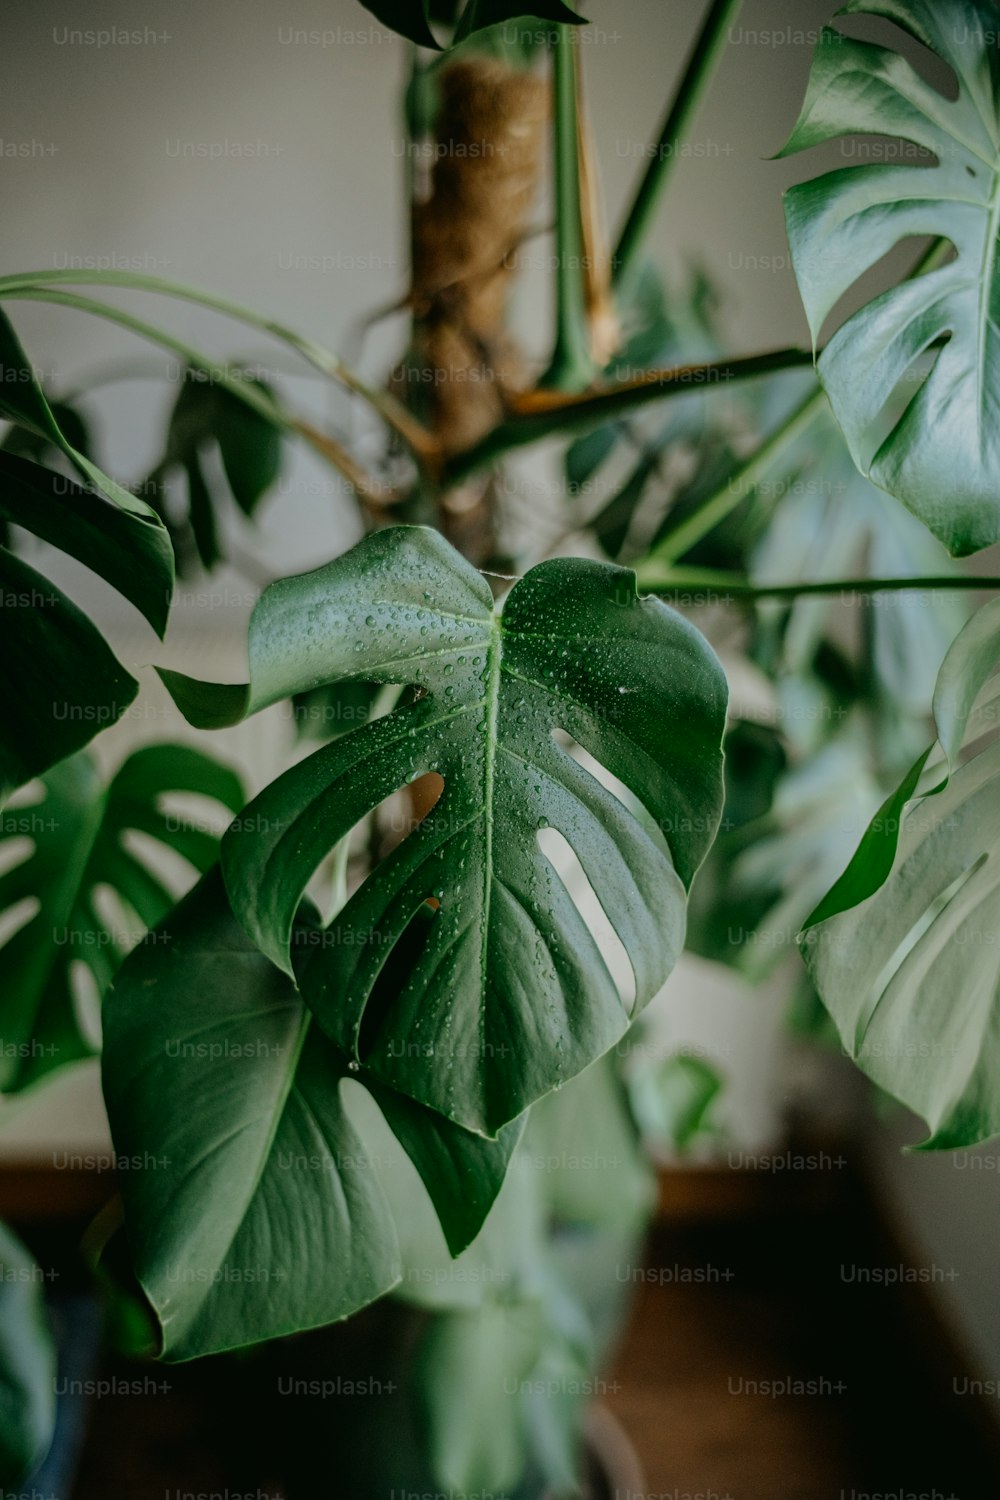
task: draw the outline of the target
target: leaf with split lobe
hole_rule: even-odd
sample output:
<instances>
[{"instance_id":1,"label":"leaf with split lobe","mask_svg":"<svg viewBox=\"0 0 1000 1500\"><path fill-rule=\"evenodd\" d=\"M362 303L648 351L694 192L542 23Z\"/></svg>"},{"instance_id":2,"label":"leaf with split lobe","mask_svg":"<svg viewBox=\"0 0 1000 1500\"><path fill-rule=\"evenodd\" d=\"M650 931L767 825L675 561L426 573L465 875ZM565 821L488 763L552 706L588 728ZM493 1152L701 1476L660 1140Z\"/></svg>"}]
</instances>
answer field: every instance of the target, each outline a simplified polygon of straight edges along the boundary
<instances>
[{"instance_id":1,"label":"leaf with split lobe","mask_svg":"<svg viewBox=\"0 0 1000 1500\"><path fill-rule=\"evenodd\" d=\"M91 500L77 500L82 514L77 522L67 522L62 529L66 538L54 542L106 577L138 607L162 637L165 630L173 579L173 556L166 533L155 511L107 475L66 436L59 424L10 321L0 309L0 366L5 378L0 384L0 416L65 455L83 481L92 486L108 505L122 513L114 518ZM33 483L36 506L52 507L55 496L41 493L45 482L37 472L31 481L26 461L7 452L3 459L7 490L19 473L19 484ZM119 552L127 534L135 551L137 574L130 587L124 587L121 566L112 554ZM29 518L24 498L19 501L20 515L6 516L51 541L45 529L38 530ZM102 531L110 572L97 564L99 549L97 532Z\"/></svg>"},{"instance_id":2,"label":"leaf with split lobe","mask_svg":"<svg viewBox=\"0 0 1000 1500\"><path fill-rule=\"evenodd\" d=\"M903 157L909 142L937 160L853 164L794 187L786 195L787 226L796 276L815 341L838 301L862 273L907 237L940 237L958 252L950 262L871 299L842 324L821 354L817 368L857 464L875 482L903 501L955 555L965 555L1000 538L1000 112L1000 51L995 44L999 18L993 0L850 0L841 14L871 14L889 19L934 52L957 76L957 97L948 99L897 52L823 28L801 116L783 155L851 134L891 136ZM933 349L933 363L889 426L875 422L904 378Z\"/></svg>"},{"instance_id":3,"label":"leaf with split lobe","mask_svg":"<svg viewBox=\"0 0 1000 1500\"><path fill-rule=\"evenodd\" d=\"M165 631L174 579L173 556L167 533L152 510L102 472L66 435L40 386L9 320L0 312L0 418L15 424L0 453L0 686L8 710L0 734L0 805L12 790L82 748L103 727L117 720L136 696L139 684L121 665L92 621L60 590L7 548L10 525L21 527L83 563L126 597L161 636ZM70 481L24 456L25 449L36 454L57 450L91 489ZM70 408L71 428L78 439L85 435Z\"/></svg>"},{"instance_id":4,"label":"leaf with split lobe","mask_svg":"<svg viewBox=\"0 0 1000 1500\"><path fill-rule=\"evenodd\" d=\"M0 814L0 851L17 838L31 840L30 855L0 875L0 914L7 915L25 901L33 901L36 910L0 947L0 1091L13 1093L34 1084L50 1072L89 1056L94 1050L77 1020L72 977L73 964L85 962L99 999L127 950L170 909L175 897L145 853L130 846L130 836L139 833L180 857L199 875L218 859L218 837L186 817L170 813L161 801L168 794L193 793L212 799L233 814L241 807L245 796L235 773L192 747L157 743L135 751L105 786L90 756L82 753L59 763L42 778L44 801L8 808ZM113 890L121 902L127 930L109 924L96 897L101 888Z\"/></svg>"},{"instance_id":5,"label":"leaf with split lobe","mask_svg":"<svg viewBox=\"0 0 1000 1500\"><path fill-rule=\"evenodd\" d=\"M541 564L515 585L500 612L484 579L434 531L405 527L379 531L323 569L273 585L257 605L250 627L250 685L217 688L166 672L163 677L191 722L216 726L319 683L350 679L408 685L414 690L397 710L338 739L285 773L250 805L246 829L233 828L223 842L223 866L234 909L259 948L290 973L292 925L307 882L333 845L391 793L431 771L443 778L443 792L429 816L375 869L334 920L329 936L294 967L302 992L326 1033L382 1081L469 1127L493 1135L534 1100L578 1073L619 1039L631 1021L592 935L539 844L539 830L551 826L569 842L632 963L639 1007L663 984L683 943L686 890L715 833L721 805L721 743L726 707L725 678L708 644L690 624L657 600L638 598L633 573L604 563L562 559ZM370 1004L389 955L422 910L431 917L405 974ZM563 735L570 735L645 806L661 839L573 757Z\"/></svg>"},{"instance_id":6,"label":"leaf with split lobe","mask_svg":"<svg viewBox=\"0 0 1000 1500\"><path fill-rule=\"evenodd\" d=\"M157 928L157 942L141 945L125 962L104 1004L103 1088L117 1154L140 1165L122 1174L122 1193L135 1273L158 1319L162 1354L177 1361L282 1336L343 1318L395 1286L403 1271L395 1222L380 1181L379 1165L345 1109L341 1087L353 1078L369 1089L399 1143L424 1179L453 1255L476 1236L502 1184L520 1128L490 1143L368 1080L323 1036L289 979L254 948L232 915L217 866ZM317 931L311 924L297 930L304 943Z\"/></svg>"}]
</instances>

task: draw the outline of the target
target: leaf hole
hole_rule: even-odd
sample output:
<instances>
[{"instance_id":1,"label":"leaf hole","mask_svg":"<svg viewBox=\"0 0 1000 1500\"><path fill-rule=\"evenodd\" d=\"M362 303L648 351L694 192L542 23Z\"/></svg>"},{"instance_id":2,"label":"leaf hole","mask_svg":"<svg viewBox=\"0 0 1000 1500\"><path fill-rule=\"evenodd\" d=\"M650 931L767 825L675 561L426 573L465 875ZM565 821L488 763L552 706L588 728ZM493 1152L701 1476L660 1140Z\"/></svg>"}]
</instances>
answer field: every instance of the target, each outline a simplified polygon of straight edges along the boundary
<instances>
[{"instance_id":1,"label":"leaf hole","mask_svg":"<svg viewBox=\"0 0 1000 1500\"><path fill-rule=\"evenodd\" d=\"M860 309L895 287L910 274L911 269L936 241L932 237L906 235L879 259L863 269L837 301L821 327L818 345L823 346L836 330ZM913 379L908 373L904 379ZM957 253L951 245L952 254Z\"/></svg>"},{"instance_id":2,"label":"leaf hole","mask_svg":"<svg viewBox=\"0 0 1000 1500\"><path fill-rule=\"evenodd\" d=\"M7 946L21 929L27 926L41 910L41 904L37 896L29 895L16 902L10 907L0 913L0 950Z\"/></svg>"},{"instance_id":3,"label":"leaf hole","mask_svg":"<svg viewBox=\"0 0 1000 1500\"><path fill-rule=\"evenodd\" d=\"M889 19L868 14L850 16L837 16L837 30L846 36L887 48L898 53L910 64L921 79L944 98L954 102L959 96L959 78L953 67L930 48L904 28Z\"/></svg>"},{"instance_id":4,"label":"leaf hole","mask_svg":"<svg viewBox=\"0 0 1000 1500\"><path fill-rule=\"evenodd\" d=\"M641 825L644 831L667 857L671 857L669 842L660 824L643 801L629 787L610 771L567 731L561 728L553 731L553 737L558 745L578 763L607 792L619 803L626 814Z\"/></svg>"},{"instance_id":5,"label":"leaf hole","mask_svg":"<svg viewBox=\"0 0 1000 1500\"><path fill-rule=\"evenodd\" d=\"M32 858L36 849L35 841L29 836L20 834L6 839L0 844L0 876L6 875Z\"/></svg>"},{"instance_id":6,"label":"leaf hole","mask_svg":"<svg viewBox=\"0 0 1000 1500\"><path fill-rule=\"evenodd\" d=\"M85 959L77 957L71 960L69 967L69 983L74 1016L80 1032L87 1044L95 1051L100 1049L102 1037L100 990L96 976Z\"/></svg>"},{"instance_id":7,"label":"leaf hole","mask_svg":"<svg viewBox=\"0 0 1000 1500\"><path fill-rule=\"evenodd\" d=\"M578 856L562 833L551 827L540 829L536 835L540 850L553 866L569 897L597 944L624 1008L631 1014L636 998L636 979L629 955L614 926L612 915L606 911L591 883Z\"/></svg>"},{"instance_id":8,"label":"leaf hole","mask_svg":"<svg viewBox=\"0 0 1000 1500\"><path fill-rule=\"evenodd\" d=\"M191 885L192 864L176 850L162 843L154 836L140 830L125 827L120 834L120 845L129 854L155 879L166 886L173 896L179 899Z\"/></svg>"}]
</instances>

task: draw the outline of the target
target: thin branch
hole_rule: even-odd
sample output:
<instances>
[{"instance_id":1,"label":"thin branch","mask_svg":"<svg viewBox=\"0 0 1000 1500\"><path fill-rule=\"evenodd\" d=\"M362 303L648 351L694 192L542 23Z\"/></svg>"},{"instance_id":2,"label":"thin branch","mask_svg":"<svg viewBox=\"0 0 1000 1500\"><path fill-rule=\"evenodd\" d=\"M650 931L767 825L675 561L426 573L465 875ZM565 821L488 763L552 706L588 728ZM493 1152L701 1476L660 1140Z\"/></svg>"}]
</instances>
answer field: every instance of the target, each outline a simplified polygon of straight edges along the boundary
<instances>
[{"instance_id":1,"label":"thin branch","mask_svg":"<svg viewBox=\"0 0 1000 1500\"><path fill-rule=\"evenodd\" d=\"M703 602L724 603L740 600L781 599L793 600L801 596L864 595L890 592L931 591L975 591L992 592L1000 590L1000 577L980 576L966 574L831 580L756 585L735 574L694 569L674 571L669 582L651 580L637 574L640 591L668 599L686 595L705 595Z\"/></svg>"},{"instance_id":2,"label":"thin branch","mask_svg":"<svg viewBox=\"0 0 1000 1500\"><path fill-rule=\"evenodd\" d=\"M42 271L15 274L0 278L0 300L11 297L32 297L34 291L48 285L102 285L153 292L203 306L271 335L292 348L321 373L338 381L369 404L422 461L433 463L437 457L437 446L429 433L391 393L368 386L333 352L278 322L232 301L184 284L142 274L122 271ZM105 304L94 303L89 310L94 311ZM34 300L54 300L39 296Z\"/></svg>"},{"instance_id":3,"label":"thin branch","mask_svg":"<svg viewBox=\"0 0 1000 1500\"><path fill-rule=\"evenodd\" d=\"M813 368L813 354L797 348L788 348L754 356L660 370L644 371L611 385L575 394L537 389L510 400L511 417L475 445L453 457L443 468L442 483L457 483L468 474L491 464L510 450L559 433L578 433L627 414L658 400L692 393L700 388L731 383L790 369Z\"/></svg>"},{"instance_id":4,"label":"thin branch","mask_svg":"<svg viewBox=\"0 0 1000 1500\"><path fill-rule=\"evenodd\" d=\"M678 92L666 114L659 136L620 233L613 260L615 286L619 289L626 283L634 267L638 253L689 127L705 93L727 40L728 27L740 8L742 0L714 0L689 58Z\"/></svg>"},{"instance_id":5,"label":"thin branch","mask_svg":"<svg viewBox=\"0 0 1000 1500\"><path fill-rule=\"evenodd\" d=\"M578 83L578 45L568 26L556 26L553 50L555 223L556 233L556 337L551 362L540 384L556 391L577 391L589 385L595 369L591 356L587 312L584 291Z\"/></svg>"},{"instance_id":6,"label":"thin branch","mask_svg":"<svg viewBox=\"0 0 1000 1500\"><path fill-rule=\"evenodd\" d=\"M4 291L0 287L0 297L48 302L99 316L173 353L187 365L199 371L272 424L300 436L338 469L365 504L382 507L391 502L389 495L338 442L291 413L257 385L233 372L233 366L219 364L193 346L118 308L71 292L33 288L20 291Z\"/></svg>"}]
</instances>

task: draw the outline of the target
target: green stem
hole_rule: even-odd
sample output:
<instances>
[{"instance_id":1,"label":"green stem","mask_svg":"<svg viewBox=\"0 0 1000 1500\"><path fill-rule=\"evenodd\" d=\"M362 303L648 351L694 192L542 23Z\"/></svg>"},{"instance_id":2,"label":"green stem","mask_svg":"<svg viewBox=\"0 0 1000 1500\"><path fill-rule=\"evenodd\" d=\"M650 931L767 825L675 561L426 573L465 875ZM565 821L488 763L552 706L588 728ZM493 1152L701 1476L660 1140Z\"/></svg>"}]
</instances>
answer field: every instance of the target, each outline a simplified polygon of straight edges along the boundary
<instances>
[{"instance_id":1,"label":"green stem","mask_svg":"<svg viewBox=\"0 0 1000 1500\"><path fill-rule=\"evenodd\" d=\"M711 602L730 602L742 599L794 599L801 596L818 596L844 594L862 595L919 590L936 591L1000 591L1000 577L978 576L965 574L837 580L755 585L738 575L710 570L686 569L673 570L668 580L659 575L655 578L648 576L639 567L637 577L640 590L667 598L683 594L701 593L711 596Z\"/></svg>"},{"instance_id":2,"label":"green stem","mask_svg":"<svg viewBox=\"0 0 1000 1500\"><path fill-rule=\"evenodd\" d=\"M114 323L173 353L185 363L198 370L271 422L289 428L294 427L295 419L256 385L231 373L232 366L219 364L193 346L116 307L78 294L34 286L13 290L0 286L0 300L27 300L55 304L88 313Z\"/></svg>"},{"instance_id":3,"label":"green stem","mask_svg":"<svg viewBox=\"0 0 1000 1500\"><path fill-rule=\"evenodd\" d=\"M555 215L556 235L556 338L550 366L539 383L542 388L579 391L588 385L596 372L590 351L583 271L583 247L578 108L578 45L569 25L556 26L553 48Z\"/></svg>"},{"instance_id":4,"label":"green stem","mask_svg":"<svg viewBox=\"0 0 1000 1500\"><path fill-rule=\"evenodd\" d=\"M664 120L657 143L621 230L613 261L613 285L619 290L627 283L659 199L668 181L685 136L707 88L726 43L729 26L740 9L742 0L714 0L688 60L680 86Z\"/></svg>"},{"instance_id":5,"label":"green stem","mask_svg":"<svg viewBox=\"0 0 1000 1500\"><path fill-rule=\"evenodd\" d=\"M752 456L691 514L665 534L644 560L646 564L668 567L707 535L741 503L767 473L778 458L808 430L826 404L825 391L817 384Z\"/></svg>"},{"instance_id":6,"label":"green stem","mask_svg":"<svg viewBox=\"0 0 1000 1500\"><path fill-rule=\"evenodd\" d=\"M279 402L248 380L232 373L233 366L219 364L196 348L116 307L75 293L39 287L27 287L16 291L0 292L0 300L31 300L57 304L94 315L116 324L175 354L188 365L199 370L210 379L271 423L303 439L343 474L356 492L380 503L384 500L379 487L338 442L288 411Z\"/></svg>"},{"instance_id":7,"label":"green stem","mask_svg":"<svg viewBox=\"0 0 1000 1500\"><path fill-rule=\"evenodd\" d=\"M781 371L814 367L811 352L790 348L753 356L650 372L637 379L577 395L534 401L531 395L523 398L522 407L479 442L453 458L443 469L442 483L454 485L471 473L492 464L510 450L559 433L579 433L616 418L626 416L644 406L672 396L689 395L706 387L728 384Z\"/></svg>"},{"instance_id":8,"label":"green stem","mask_svg":"<svg viewBox=\"0 0 1000 1500\"><path fill-rule=\"evenodd\" d=\"M0 277L0 299L16 296L28 296L32 290L48 285L101 285L149 291L203 306L268 334L289 346L324 375L334 378L371 405L396 432L418 453L426 448L426 436L403 406L389 394L367 386L333 352L243 305L187 285L139 273L95 270L43 271ZM95 311L104 304L93 303L88 310Z\"/></svg>"}]
</instances>

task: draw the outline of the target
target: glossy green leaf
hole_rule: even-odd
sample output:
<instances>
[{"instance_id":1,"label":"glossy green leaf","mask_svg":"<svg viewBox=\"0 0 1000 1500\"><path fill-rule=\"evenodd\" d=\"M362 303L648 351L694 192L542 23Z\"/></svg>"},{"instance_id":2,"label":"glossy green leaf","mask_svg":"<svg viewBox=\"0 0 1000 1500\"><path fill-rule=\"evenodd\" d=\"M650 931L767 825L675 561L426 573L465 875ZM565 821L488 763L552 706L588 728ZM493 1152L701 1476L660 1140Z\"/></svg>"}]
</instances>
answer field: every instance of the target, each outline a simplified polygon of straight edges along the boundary
<instances>
[{"instance_id":1,"label":"glossy green leaf","mask_svg":"<svg viewBox=\"0 0 1000 1500\"><path fill-rule=\"evenodd\" d=\"M931 1132L926 1147L947 1148L971 1144L1000 1132L1000 987L996 958L997 935L1000 930L1000 883L994 878L1000 843L1000 740L995 736L998 694L979 695L1000 660L1000 600L979 611L953 645L941 669L935 703L941 756L925 752L873 820L849 868L810 918L804 940L807 965L848 1052L875 1082L927 1119ZM975 748L987 733L986 746L960 761L960 752Z\"/></svg>"},{"instance_id":2,"label":"glossy green leaf","mask_svg":"<svg viewBox=\"0 0 1000 1500\"><path fill-rule=\"evenodd\" d=\"M844 167L791 189L786 196L787 225L795 271L815 342L828 315L858 277L906 237L942 237L958 252L949 263L893 287L848 317L820 354L818 370L859 469L906 504L955 555L966 555L1000 538L1000 361L998 239L1000 204L1000 50L996 47L997 10L988 0L850 0L841 13L878 15L894 22L951 66L958 81L957 98L947 98L895 50L822 30L803 110L784 155L848 134L887 136L931 154L937 161L902 164L885 160ZM892 404L901 381L917 379L900 412ZM929 372L918 363L934 350Z\"/></svg>"},{"instance_id":3,"label":"glossy green leaf","mask_svg":"<svg viewBox=\"0 0 1000 1500\"><path fill-rule=\"evenodd\" d=\"M54 472L8 452L0 451L0 518L21 527L83 563L131 602L161 636L165 631L173 586L173 560L169 541L162 526L154 518L126 510Z\"/></svg>"},{"instance_id":4,"label":"glossy green leaf","mask_svg":"<svg viewBox=\"0 0 1000 1500\"><path fill-rule=\"evenodd\" d=\"M250 686L217 688L165 671L163 677L191 722L209 726L231 722L288 694L341 678L401 683L416 689L397 710L337 740L281 776L251 804L252 838L234 829L223 843L223 864L234 909L261 950L289 972L291 927L306 883L333 845L384 798L423 773L437 772L445 786L433 813L376 868L333 923L336 938L299 965L297 979L325 1031L383 1081L468 1126L493 1134L536 1098L578 1073L622 1036L631 1019L585 923L539 845L539 831L551 826L569 841L632 961L639 1008L660 988L682 946L686 889L711 842L719 815L726 684L720 667L700 633L658 600L638 598L633 573L601 563L564 559L541 564L516 585L498 613L486 582L438 534L416 527L378 531L329 566L268 588L250 620ZM386 956L429 900L437 910L404 984L367 1013ZM560 730L573 737L646 806L661 843L560 743ZM422 1044L423 1058L400 1056L394 1044L404 1037Z\"/></svg>"},{"instance_id":5,"label":"glossy green leaf","mask_svg":"<svg viewBox=\"0 0 1000 1500\"><path fill-rule=\"evenodd\" d=\"M11 451L9 441L0 453L0 529L14 523L75 557L114 586L139 609L161 636L165 630L173 584L173 556L168 537L154 511L102 472L64 433L38 382L9 320L0 310L0 417L11 421L34 442L39 453L58 449L96 494ZM83 747L99 730L119 718L138 692L138 684L119 664L95 627L65 595L5 549L0 547L0 681L6 703L17 707L6 715L0 739L0 805L12 789Z\"/></svg>"},{"instance_id":6,"label":"glossy green leaf","mask_svg":"<svg viewBox=\"0 0 1000 1500\"><path fill-rule=\"evenodd\" d=\"M403 1270L393 1218L379 1182L379 1167L356 1132L340 1095L345 1082L369 1083L322 1035L289 980L252 946L230 912L220 874L214 869L126 962L105 1001L104 1089L116 1150L145 1164L121 1178L136 1275L159 1320L163 1355L181 1360L272 1338L340 1319L375 1299L399 1281ZM371 1090L389 1125L424 1179L454 1249L476 1232L502 1183L517 1132L496 1143L471 1135L406 1099L392 1098L373 1081ZM299 929L299 941L308 946L324 936L311 924Z\"/></svg>"},{"instance_id":7,"label":"glossy green leaf","mask_svg":"<svg viewBox=\"0 0 1000 1500\"><path fill-rule=\"evenodd\" d=\"M0 1485L14 1487L36 1469L49 1447L54 1429L56 1360L52 1337L44 1305L42 1273L28 1251L5 1225L0 1224Z\"/></svg>"},{"instance_id":8,"label":"glossy green leaf","mask_svg":"<svg viewBox=\"0 0 1000 1500\"><path fill-rule=\"evenodd\" d=\"M0 446L0 450L42 465L49 465L63 456L63 449L52 442L50 438L29 431L24 427L12 426L5 435ZM92 457L92 438L88 423L75 405L49 398L49 405L57 427L73 448L87 457Z\"/></svg>"},{"instance_id":9,"label":"glossy green leaf","mask_svg":"<svg viewBox=\"0 0 1000 1500\"><path fill-rule=\"evenodd\" d=\"M50 1072L93 1052L80 1028L74 1002L72 966L81 960L89 968L97 996L102 995L122 958L171 907L175 898L147 858L129 843L135 832L155 840L201 872L218 858L217 836L162 804L166 794L197 793L235 813L243 803L242 788L235 774L194 749L177 745L154 745L135 751L105 788L90 758L81 754L56 765L43 779L44 801L7 808L0 816L0 840L30 839L27 855L0 876L0 912L9 913L28 900L36 907L0 948L0 1089L11 1093L33 1083ZM102 888L110 888L121 898L124 921L111 926L94 898Z\"/></svg>"},{"instance_id":10,"label":"glossy green leaf","mask_svg":"<svg viewBox=\"0 0 1000 1500\"><path fill-rule=\"evenodd\" d=\"M0 418L8 420L50 444L66 456L80 476L108 500L126 512L144 519L154 526L159 524L156 513L129 491L108 476L84 453L73 446L60 427L12 325L0 308L0 367L5 375L0 385Z\"/></svg>"},{"instance_id":11,"label":"glossy green leaf","mask_svg":"<svg viewBox=\"0 0 1000 1500\"><path fill-rule=\"evenodd\" d=\"M0 807L14 789L82 748L103 728L119 719L138 694L138 682L122 667L97 629L70 599L33 568L5 549L0 547L0 696L6 707L0 732Z\"/></svg>"}]
</instances>

